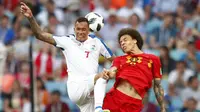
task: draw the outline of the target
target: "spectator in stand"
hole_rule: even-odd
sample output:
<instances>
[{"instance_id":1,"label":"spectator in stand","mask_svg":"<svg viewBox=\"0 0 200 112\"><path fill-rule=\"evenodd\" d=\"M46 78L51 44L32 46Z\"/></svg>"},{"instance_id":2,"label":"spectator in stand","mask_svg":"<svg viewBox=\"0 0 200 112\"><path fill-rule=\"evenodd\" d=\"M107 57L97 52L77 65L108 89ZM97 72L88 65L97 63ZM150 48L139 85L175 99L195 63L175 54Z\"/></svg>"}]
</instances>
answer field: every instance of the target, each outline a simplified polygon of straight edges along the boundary
<instances>
[{"instance_id":1,"label":"spectator in stand","mask_svg":"<svg viewBox=\"0 0 200 112\"><path fill-rule=\"evenodd\" d=\"M172 84L169 84L168 86L168 90L165 96L166 106L167 104L168 110L167 108L168 112L173 112L177 111L181 109L183 105L183 101L182 101L181 97L176 89L176 86Z\"/></svg>"},{"instance_id":2,"label":"spectator in stand","mask_svg":"<svg viewBox=\"0 0 200 112\"><path fill-rule=\"evenodd\" d=\"M64 15L63 11L57 8L56 8L55 4L53 0L47 0L45 3L45 9L40 12L36 17L36 18L40 23L41 21L41 26L44 27L46 27L48 24L48 18L50 14L54 14L58 20L58 21L62 23L64 20Z\"/></svg>"},{"instance_id":3,"label":"spectator in stand","mask_svg":"<svg viewBox=\"0 0 200 112\"><path fill-rule=\"evenodd\" d=\"M15 80L12 86L12 89L11 93L3 94L4 102L4 111L7 112L21 112L22 104L22 99L21 95L25 92L21 86L18 80Z\"/></svg>"},{"instance_id":4,"label":"spectator in stand","mask_svg":"<svg viewBox=\"0 0 200 112\"><path fill-rule=\"evenodd\" d=\"M139 10L143 11L143 9L142 9L138 6L136 4L136 0L126 0L126 5L120 9L119 9L117 14L119 22L127 24L128 23L128 19L132 14L134 11L135 10Z\"/></svg>"},{"instance_id":5,"label":"spectator in stand","mask_svg":"<svg viewBox=\"0 0 200 112\"><path fill-rule=\"evenodd\" d=\"M49 103L50 101L49 102L50 98L49 100L49 94L45 87L44 82L40 77L37 77L36 81L37 79L36 86L37 84L36 90L37 88L36 93L37 91L37 96L38 96L36 101L38 109L42 111L44 110Z\"/></svg>"},{"instance_id":6,"label":"spectator in stand","mask_svg":"<svg viewBox=\"0 0 200 112\"><path fill-rule=\"evenodd\" d=\"M153 29L153 31L151 32L155 39L157 44L160 46L169 46L167 47L172 48L173 44L174 46L176 32L175 31L173 24L172 25L173 20L173 16L170 14L168 14L164 16L163 22L161 26Z\"/></svg>"},{"instance_id":7,"label":"spectator in stand","mask_svg":"<svg viewBox=\"0 0 200 112\"><path fill-rule=\"evenodd\" d=\"M12 43L14 39L15 34L13 30L10 26L10 22L8 16L4 15L3 16L1 19L0 26L0 41L4 43L5 45L9 45L12 44Z\"/></svg>"},{"instance_id":8,"label":"spectator in stand","mask_svg":"<svg viewBox=\"0 0 200 112\"><path fill-rule=\"evenodd\" d=\"M196 68L195 68L197 64L200 64L200 51L198 51L196 50L194 42L189 42L187 48L187 52L184 56L183 54L182 60L183 58L185 60L187 64L190 69L196 70Z\"/></svg>"},{"instance_id":9,"label":"spectator in stand","mask_svg":"<svg viewBox=\"0 0 200 112\"><path fill-rule=\"evenodd\" d=\"M62 102L60 98L61 94L59 91L56 90L52 92L51 95L51 103L48 105L47 106L45 110L45 112L70 112L68 105L63 102Z\"/></svg>"},{"instance_id":10,"label":"spectator in stand","mask_svg":"<svg viewBox=\"0 0 200 112\"><path fill-rule=\"evenodd\" d=\"M20 61L25 61L26 59L26 62L29 58L29 47L27 46L30 46L30 39L29 41L31 34L30 27L26 26L22 26L19 31L19 36L18 34L19 38L18 36L17 39L13 45L13 48L14 58L17 62L18 63L22 62Z\"/></svg>"},{"instance_id":11,"label":"spectator in stand","mask_svg":"<svg viewBox=\"0 0 200 112\"><path fill-rule=\"evenodd\" d=\"M170 51L167 46L161 46L160 49L160 58L162 67L163 75L169 75L170 72L175 69L176 62L174 62L176 61L172 59L170 55Z\"/></svg>"},{"instance_id":12,"label":"spectator in stand","mask_svg":"<svg viewBox=\"0 0 200 112\"><path fill-rule=\"evenodd\" d=\"M39 48L37 52L36 50L33 54L35 70L36 75L42 77L42 79L47 80L53 80L54 70L56 70L61 64L61 62L56 57L56 49L55 47L43 42L39 41L38 40L38 44Z\"/></svg>"},{"instance_id":13,"label":"spectator in stand","mask_svg":"<svg viewBox=\"0 0 200 112\"><path fill-rule=\"evenodd\" d=\"M146 33L145 29L143 25L143 22L145 18L145 15L143 11L138 9L135 9L132 14L129 18L129 23L133 29L134 29L138 30L143 37L144 37Z\"/></svg>"},{"instance_id":14,"label":"spectator in stand","mask_svg":"<svg viewBox=\"0 0 200 112\"><path fill-rule=\"evenodd\" d=\"M5 71L4 67L5 69L5 67L7 55L7 49L1 41L0 43L0 61L1 59L0 64L0 77L2 78L3 75ZM1 83L0 82L0 84L1 84Z\"/></svg>"},{"instance_id":15,"label":"spectator in stand","mask_svg":"<svg viewBox=\"0 0 200 112\"><path fill-rule=\"evenodd\" d=\"M181 91L186 87L188 79L189 79L189 77L194 75L194 71L193 71L190 69L188 69L186 64L185 61L180 61L176 62L176 68L169 73L169 77L168 80L169 84L171 84L175 85L178 92L179 95Z\"/></svg>"},{"instance_id":16,"label":"spectator in stand","mask_svg":"<svg viewBox=\"0 0 200 112\"><path fill-rule=\"evenodd\" d=\"M184 89L183 90L182 92L181 90L181 97L184 103L187 99L188 99L192 97L198 102L196 103L200 103L200 95L198 94L200 94L198 77L195 75L193 76L191 76L188 81L188 86Z\"/></svg>"},{"instance_id":17,"label":"spectator in stand","mask_svg":"<svg viewBox=\"0 0 200 112\"><path fill-rule=\"evenodd\" d=\"M49 14L48 20L49 22L48 23L47 30L48 28L50 32L55 35L62 35L66 34L66 29L64 25L59 23L59 22L54 14Z\"/></svg>"},{"instance_id":18,"label":"spectator in stand","mask_svg":"<svg viewBox=\"0 0 200 112\"><path fill-rule=\"evenodd\" d=\"M111 0L101 0L101 5L99 7L95 8L93 12L94 12L98 13L103 16L106 22L107 22L110 14L109 13L109 12L111 8Z\"/></svg>"},{"instance_id":19,"label":"spectator in stand","mask_svg":"<svg viewBox=\"0 0 200 112\"><path fill-rule=\"evenodd\" d=\"M19 71L16 75L16 79L20 82L21 87L28 90L30 89L30 74L29 63L26 61L22 61L24 62L21 62L19 66L21 67L19 67Z\"/></svg>"},{"instance_id":20,"label":"spectator in stand","mask_svg":"<svg viewBox=\"0 0 200 112\"><path fill-rule=\"evenodd\" d=\"M23 93L22 98L23 101L22 112L31 112L31 106L30 97L30 93L29 92L27 93Z\"/></svg>"},{"instance_id":21,"label":"spectator in stand","mask_svg":"<svg viewBox=\"0 0 200 112\"><path fill-rule=\"evenodd\" d=\"M197 110L197 100L196 99L191 97L192 98L187 99L184 103L184 105L182 109L181 108L180 112L199 112L199 110Z\"/></svg>"},{"instance_id":22,"label":"spectator in stand","mask_svg":"<svg viewBox=\"0 0 200 112\"><path fill-rule=\"evenodd\" d=\"M177 7L180 0L153 0L153 9L152 10L155 15L160 18L164 18L162 19L166 18L164 17L166 14L173 13L175 12Z\"/></svg>"},{"instance_id":23,"label":"spectator in stand","mask_svg":"<svg viewBox=\"0 0 200 112\"><path fill-rule=\"evenodd\" d=\"M109 13L107 24L105 24L105 26L98 32L101 38L103 38L106 43L108 44L112 51L113 52L115 53L118 48L119 48L118 46L117 35L119 31L123 28L127 26L128 25L121 24L117 22L117 13L115 9L111 9L110 8Z\"/></svg>"}]
</instances>

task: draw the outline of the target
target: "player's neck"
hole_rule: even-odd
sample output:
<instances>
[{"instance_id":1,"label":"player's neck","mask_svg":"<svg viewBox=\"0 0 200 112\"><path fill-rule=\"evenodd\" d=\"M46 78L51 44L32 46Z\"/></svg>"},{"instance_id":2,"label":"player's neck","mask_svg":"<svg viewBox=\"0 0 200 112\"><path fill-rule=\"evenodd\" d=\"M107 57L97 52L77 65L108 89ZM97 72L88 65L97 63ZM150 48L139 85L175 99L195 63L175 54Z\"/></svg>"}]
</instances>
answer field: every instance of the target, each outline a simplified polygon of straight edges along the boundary
<instances>
[{"instance_id":1,"label":"player's neck","mask_svg":"<svg viewBox=\"0 0 200 112\"><path fill-rule=\"evenodd\" d=\"M139 49L134 49L129 53L132 54L142 54L144 52Z\"/></svg>"}]
</instances>

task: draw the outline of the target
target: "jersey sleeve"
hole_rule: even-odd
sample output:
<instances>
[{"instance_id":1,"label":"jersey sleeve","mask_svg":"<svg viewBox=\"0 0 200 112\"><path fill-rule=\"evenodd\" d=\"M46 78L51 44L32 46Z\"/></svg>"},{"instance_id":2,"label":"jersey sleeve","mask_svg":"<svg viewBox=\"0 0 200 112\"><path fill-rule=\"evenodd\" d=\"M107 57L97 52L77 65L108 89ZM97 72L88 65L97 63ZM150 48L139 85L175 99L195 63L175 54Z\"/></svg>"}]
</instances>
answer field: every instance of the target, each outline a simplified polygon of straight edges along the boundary
<instances>
[{"instance_id":1,"label":"jersey sleeve","mask_svg":"<svg viewBox=\"0 0 200 112\"><path fill-rule=\"evenodd\" d=\"M64 50L65 48L66 50L68 45L69 47L70 42L70 36L56 36L54 35L53 37L56 42L56 45L55 46Z\"/></svg>"},{"instance_id":2,"label":"jersey sleeve","mask_svg":"<svg viewBox=\"0 0 200 112\"><path fill-rule=\"evenodd\" d=\"M155 56L153 59L153 77L156 78L162 78L162 74L161 63L159 58Z\"/></svg>"},{"instance_id":3,"label":"jersey sleeve","mask_svg":"<svg viewBox=\"0 0 200 112\"><path fill-rule=\"evenodd\" d=\"M101 55L102 55L107 58L109 58L113 56L113 54L109 47L104 43L102 39L100 39L101 45L100 43L101 48L100 51Z\"/></svg>"}]
</instances>

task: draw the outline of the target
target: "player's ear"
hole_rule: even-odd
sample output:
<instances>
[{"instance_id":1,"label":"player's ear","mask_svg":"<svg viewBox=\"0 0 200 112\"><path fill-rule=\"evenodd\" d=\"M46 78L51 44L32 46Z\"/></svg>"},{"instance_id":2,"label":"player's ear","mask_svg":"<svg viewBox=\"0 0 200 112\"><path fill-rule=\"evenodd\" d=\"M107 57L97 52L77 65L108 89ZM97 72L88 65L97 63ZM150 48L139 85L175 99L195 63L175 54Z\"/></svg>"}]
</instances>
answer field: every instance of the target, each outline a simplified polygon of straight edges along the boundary
<instances>
[{"instance_id":1,"label":"player's ear","mask_svg":"<svg viewBox=\"0 0 200 112\"><path fill-rule=\"evenodd\" d=\"M137 42L137 40L135 39L133 39L133 43L136 44Z\"/></svg>"}]
</instances>

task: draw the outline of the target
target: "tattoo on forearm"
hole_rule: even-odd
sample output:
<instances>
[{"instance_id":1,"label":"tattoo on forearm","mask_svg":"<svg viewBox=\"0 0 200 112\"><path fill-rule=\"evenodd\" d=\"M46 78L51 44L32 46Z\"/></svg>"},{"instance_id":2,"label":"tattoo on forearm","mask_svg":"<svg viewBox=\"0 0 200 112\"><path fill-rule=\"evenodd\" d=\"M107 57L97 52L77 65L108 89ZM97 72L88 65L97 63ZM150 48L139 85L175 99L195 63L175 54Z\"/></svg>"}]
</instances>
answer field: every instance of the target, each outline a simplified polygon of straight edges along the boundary
<instances>
[{"instance_id":1,"label":"tattoo on forearm","mask_svg":"<svg viewBox=\"0 0 200 112\"><path fill-rule=\"evenodd\" d=\"M30 25L32 29L33 32L38 39L39 39L40 35L39 37L40 32L42 32L41 28L39 26L36 21L34 17L30 18L29 19Z\"/></svg>"},{"instance_id":2,"label":"tattoo on forearm","mask_svg":"<svg viewBox=\"0 0 200 112\"><path fill-rule=\"evenodd\" d=\"M158 102L161 107L161 108L165 108L164 99L164 91L161 85L161 81L159 80L155 80L154 83L154 90L156 98Z\"/></svg>"},{"instance_id":3,"label":"tattoo on forearm","mask_svg":"<svg viewBox=\"0 0 200 112\"><path fill-rule=\"evenodd\" d=\"M42 30L38 24L37 23L34 17L30 18L29 19L30 25L33 32L37 39L38 39L51 44L55 44L55 42L53 38L51 38L52 36L52 34L44 32Z\"/></svg>"}]
</instances>

